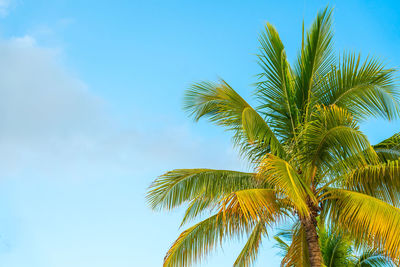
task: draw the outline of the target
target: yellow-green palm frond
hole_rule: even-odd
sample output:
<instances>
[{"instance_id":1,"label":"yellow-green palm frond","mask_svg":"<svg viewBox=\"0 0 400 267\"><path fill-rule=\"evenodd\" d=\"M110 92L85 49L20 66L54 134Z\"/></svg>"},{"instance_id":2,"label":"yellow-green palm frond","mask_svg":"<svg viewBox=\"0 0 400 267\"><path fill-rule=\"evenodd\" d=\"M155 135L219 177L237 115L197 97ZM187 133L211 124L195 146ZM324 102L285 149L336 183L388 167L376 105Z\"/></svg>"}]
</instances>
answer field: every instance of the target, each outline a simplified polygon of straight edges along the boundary
<instances>
[{"instance_id":1,"label":"yellow-green palm frond","mask_svg":"<svg viewBox=\"0 0 400 267\"><path fill-rule=\"evenodd\" d=\"M273 246L281 250L279 254L280 255L284 257L287 253L289 248L289 244L284 241L279 234L274 236L274 239L276 242L277 243Z\"/></svg>"},{"instance_id":2,"label":"yellow-green palm frond","mask_svg":"<svg viewBox=\"0 0 400 267\"><path fill-rule=\"evenodd\" d=\"M233 131L234 135L233 138L234 144L240 148L242 154L246 155L252 160L256 160L262 155L266 153L271 153L279 155L283 155L284 151L282 146L277 138L266 122L243 98L224 81L217 83L204 82L195 84L186 92L185 99L185 104L184 108L197 120L203 117L207 117L216 124L224 127L228 130Z\"/></svg>"},{"instance_id":3,"label":"yellow-green palm frond","mask_svg":"<svg viewBox=\"0 0 400 267\"><path fill-rule=\"evenodd\" d=\"M281 264L282 267L294 267L292 266L301 267L307 267L310 265L309 260L308 246L304 226L300 223L294 225L291 235L291 242L287 250L287 252L283 258Z\"/></svg>"},{"instance_id":4,"label":"yellow-green palm frond","mask_svg":"<svg viewBox=\"0 0 400 267\"><path fill-rule=\"evenodd\" d=\"M400 258L400 209L397 208L383 201L368 195L352 191L340 189L331 189L326 193L327 197L325 203L326 207L329 211L330 219L339 225L343 229L348 231L353 239L358 243L368 244L374 248L384 252L385 254L394 259Z\"/></svg>"},{"instance_id":5,"label":"yellow-green palm frond","mask_svg":"<svg viewBox=\"0 0 400 267\"><path fill-rule=\"evenodd\" d=\"M244 247L241 251L234 264L235 267L248 267L252 265L255 261L257 257L260 245L261 245L262 239L263 237L267 235L267 230L265 221L262 220L257 223L249 237Z\"/></svg>"},{"instance_id":6,"label":"yellow-green palm frond","mask_svg":"<svg viewBox=\"0 0 400 267\"><path fill-rule=\"evenodd\" d=\"M246 107L242 113L242 124L243 134L245 135L245 139L241 138L238 139L238 143L243 151L255 151L258 147L269 148L264 150L263 149L264 154L257 154L256 158L259 159L269 150L273 154L278 155L283 157L286 153L283 148L283 147L272 132L267 123L262 118L254 109L250 107Z\"/></svg>"},{"instance_id":7,"label":"yellow-green palm frond","mask_svg":"<svg viewBox=\"0 0 400 267\"><path fill-rule=\"evenodd\" d=\"M281 194L289 200L299 213L300 215L304 216L308 216L309 209L308 207L307 200L312 200L310 201L315 202L315 198L309 188L305 183L301 176L297 172L291 165L290 163L278 157L272 155L268 155L261 163L258 168L258 175L261 179L265 179L277 192Z\"/></svg>"},{"instance_id":8,"label":"yellow-green palm frond","mask_svg":"<svg viewBox=\"0 0 400 267\"><path fill-rule=\"evenodd\" d=\"M275 189L265 189L261 188L259 189L247 189L234 192L229 195L222 200L220 206L220 212L224 213L227 211L233 211L237 214L241 214L247 220L252 221L265 220L263 221L277 220L282 214L282 209L286 204L278 199L277 198Z\"/></svg>"},{"instance_id":9,"label":"yellow-green palm frond","mask_svg":"<svg viewBox=\"0 0 400 267\"><path fill-rule=\"evenodd\" d=\"M359 119L364 119L371 116L376 117L382 117L386 119L391 119L398 118L400 114L399 105L399 91L395 88L394 69L384 68L386 67L375 58L367 59L361 64L361 55L349 54L344 54L342 62L337 67L333 67L330 72L321 84L321 87L315 95L323 105L336 105L346 109Z\"/></svg>"},{"instance_id":10,"label":"yellow-green palm frond","mask_svg":"<svg viewBox=\"0 0 400 267\"><path fill-rule=\"evenodd\" d=\"M396 206L400 206L400 161L388 161L388 162L375 165L367 165L356 169L347 176L344 181L344 187L352 190L373 196L390 203Z\"/></svg>"},{"instance_id":11,"label":"yellow-green palm frond","mask_svg":"<svg viewBox=\"0 0 400 267\"><path fill-rule=\"evenodd\" d=\"M208 204L215 203L226 195L239 190L257 187L258 183L253 173L247 173L235 171L204 169L178 169L166 173L157 178L151 185L146 196L148 202L151 208L158 210L163 209L170 210L182 204L192 201L205 201L209 200Z\"/></svg>"},{"instance_id":12,"label":"yellow-green palm frond","mask_svg":"<svg viewBox=\"0 0 400 267\"><path fill-rule=\"evenodd\" d=\"M222 213L214 215L206 219L184 231L172 245L168 251L164 259L164 267L184 267L191 266L192 264L201 262L210 252L212 250L225 239L236 237L240 237L244 233L249 233L255 224L246 220L239 214L235 214L228 210L223 217Z\"/></svg>"},{"instance_id":13,"label":"yellow-green palm frond","mask_svg":"<svg viewBox=\"0 0 400 267\"><path fill-rule=\"evenodd\" d=\"M312 121L306 125L304 130L301 135L301 140L302 162L315 166L319 166L323 169L339 172L350 169L361 164L365 164L378 159L375 153L371 148L371 146L366 136L360 131L356 121L348 111L335 105L331 106L318 106L312 115Z\"/></svg>"},{"instance_id":14,"label":"yellow-green palm frond","mask_svg":"<svg viewBox=\"0 0 400 267\"><path fill-rule=\"evenodd\" d=\"M259 108L268 116L270 125L283 140L289 140L294 136L296 127L299 122L299 112L295 102L295 88L294 79L291 68L288 62L284 47L277 31L271 24L267 24L264 31L259 38L260 45L259 64L263 71L259 76L260 81L257 83L258 87L256 94L262 104Z\"/></svg>"},{"instance_id":15,"label":"yellow-green palm frond","mask_svg":"<svg viewBox=\"0 0 400 267\"><path fill-rule=\"evenodd\" d=\"M200 216L205 212L207 211L211 212L211 210L217 206L217 199L201 195L198 195L197 197L190 201L190 202L186 210L180 225L181 227L185 224L195 219Z\"/></svg>"},{"instance_id":16,"label":"yellow-green palm frond","mask_svg":"<svg viewBox=\"0 0 400 267\"><path fill-rule=\"evenodd\" d=\"M308 116L313 106L311 102L312 96L315 92L321 78L325 77L330 70L331 65L335 63L335 58L333 53L333 36L331 28L332 20L332 10L328 8L318 13L317 16L305 37L305 41L303 45L296 66L295 64L296 82L296 102L304 117Z\"/></svg>"},{"instance_id":17,"label":"yellow-green palm frond","mask_svg":"<svg viewBox=\"0 0 400 267\"><path fill-rule=\"evenodd\" d=\"M394 160L396 160L400 158L400 133L397 133L392 136L373 146L376 152L383 161Z\"/></svg>"}]
</instances>

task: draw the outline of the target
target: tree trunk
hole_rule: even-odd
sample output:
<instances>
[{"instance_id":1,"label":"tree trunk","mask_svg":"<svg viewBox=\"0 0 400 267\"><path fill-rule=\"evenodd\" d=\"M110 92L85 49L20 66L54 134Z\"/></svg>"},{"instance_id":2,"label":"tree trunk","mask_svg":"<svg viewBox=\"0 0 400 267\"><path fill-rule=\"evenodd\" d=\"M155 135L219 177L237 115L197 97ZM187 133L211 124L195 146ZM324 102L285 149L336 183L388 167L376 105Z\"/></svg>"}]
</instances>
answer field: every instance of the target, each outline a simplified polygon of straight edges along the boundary
<instances>
[{"instance_id":1,"label":"tree trunk","mask_svg":"<svg viewBox=\"0 0 400 267\"><path fill-rule=\"evenodd\" d=\"M317 226L316 218L314 216L311 216L311 217L303 220L303 224L305 228L306 235L306 239L308 246L310 265L312 267L321 267L323 262L322 256L319 243L318 240L319 238L317 232L316 226Z\"/></svg>"}]
</instances>

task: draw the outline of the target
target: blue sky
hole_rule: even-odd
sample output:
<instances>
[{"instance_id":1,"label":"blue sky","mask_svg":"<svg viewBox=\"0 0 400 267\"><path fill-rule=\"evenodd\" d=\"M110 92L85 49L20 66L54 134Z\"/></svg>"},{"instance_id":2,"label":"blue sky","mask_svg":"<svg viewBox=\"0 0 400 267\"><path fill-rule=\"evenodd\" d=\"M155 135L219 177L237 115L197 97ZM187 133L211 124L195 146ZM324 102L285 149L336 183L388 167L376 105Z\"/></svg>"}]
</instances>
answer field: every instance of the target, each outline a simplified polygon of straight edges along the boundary
<instances>
[{"instance_id":1,"label":"blue sky","mask_svg":"<svg viewBox=\"0 0 400 267\"><path fill-rule=\"evenodd\" d=\"M396 1L231 1L52 1L0 0L0 266L19 267L53 267L160 266L166 250L182 229L178 229L181 210L170 213L154 213L147 208L144 198L146 189L155 177L170 169L201 167L246 170L246 163L240 160L231 146L228 133L205 122L194 124L181 109L183 92L191 82L222 77L251 102L252 85L259 70L256 63L257 38L266 21L276 26L284 42L291 61L295 59L301 39L301 21L309 25L318 10L330 3L334 8L335 43L338 51L358 51L385 59L389 66L398 67L400 63L400 3ZM399 123L371 121L362 126L373 143L390 136L399 129ZM212 255L202 266L230 266L240 248L240 242L233 242ZM256 266L279 266L279 258L272 242L265 240Z\"/></svg>"}]
</instances>

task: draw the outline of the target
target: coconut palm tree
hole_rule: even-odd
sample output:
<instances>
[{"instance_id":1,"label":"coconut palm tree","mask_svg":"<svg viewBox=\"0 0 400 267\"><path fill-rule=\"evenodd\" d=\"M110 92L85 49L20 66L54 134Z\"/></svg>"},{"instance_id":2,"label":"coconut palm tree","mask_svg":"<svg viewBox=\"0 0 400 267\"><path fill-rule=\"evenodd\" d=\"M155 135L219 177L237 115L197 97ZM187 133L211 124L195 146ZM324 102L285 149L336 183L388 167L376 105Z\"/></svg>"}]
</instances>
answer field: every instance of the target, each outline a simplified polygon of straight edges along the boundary
<instances>
[{"instance_id":1,"label":"coconut palm tree","mask_svg":"<svg viewBox=\"0 0 400 267\"><path fill-rule=\"evenodd\" d=\"M373 116L391 120L399 117L399 92L395 86L394 69L385 67L377 58L364 58L353 53L344 53L337 57L333 52L332 11L327 8L319 13L308 31L304 34L299 55L293 66L289 65L283 44L275 28L268 23L260 37L259 64L262 70L256 87L255 96L260 104L255 110L225 81L196 83L185 94L185 108L194 119L206 118L232 133L233 142L243 157L250 162L252 172L206 169L177 169L160 176L152 183L147 194L147 201L153 210L171 210L186 203L187 207L182 224L195 220L204 219L185 230L172 245L165 256L164 266L187 266L200 261L219 243L231 238L247 235L247 242L235 262L234 266L249 266L255 261L262 240L266 235L269 228L294 218L300 220L301 238L306 242L310 267L322 266L323 262L317 230L317 219L323 219L331 227L350 233L356 243L370 246L397 261L400 255L400 163L398 159L400 151L400 136L396 135L374 146L360 130L359 123Z\"/></svg>"},{"instance_id":2,"label":"coconut palm tree","mask_svg":"<svg viewBox=\"0 0 400 267\"><path fill-rule=\"evenodd\" d=\"M366 247L362 248L358 248L350 236L333 229L326 229L324 224L319 223L318 228L318 235L320 239L320 245L324 266L329 267L394 267L395 265L393 261L377 250ZM298 266L309 266L309 260L307 250L307 243L299 237L301 234L302 229L298 220L291 228L282 230L273 238L277 241L276 247L280 249L280 254L283 258L282 265L291 267Z\"/></svg>"}]
</instances>

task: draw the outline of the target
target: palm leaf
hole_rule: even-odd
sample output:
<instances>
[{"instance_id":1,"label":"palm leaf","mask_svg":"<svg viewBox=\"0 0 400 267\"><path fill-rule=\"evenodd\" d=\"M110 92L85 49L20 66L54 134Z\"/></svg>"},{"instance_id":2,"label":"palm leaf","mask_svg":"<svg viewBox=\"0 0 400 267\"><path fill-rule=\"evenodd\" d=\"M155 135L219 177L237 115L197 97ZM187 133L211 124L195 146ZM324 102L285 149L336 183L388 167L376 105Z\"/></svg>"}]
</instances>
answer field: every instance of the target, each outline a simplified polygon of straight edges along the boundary
<instances>
[{"instance_id":1,"label":"palm leaf","mask_svg":"<svg viewBox=\"0 0 400 267\"><path fill-rule=\"evenodd\" d=\"M310 265L309 260L308 244L307 243L305 230L303 225L300 223L294 226L292 230L293 231L292 238L291 236L292 241L288 249L287 253L282 260L281 265L283 267L290 267L294 266L299 267L307 267Z\"/></svg>"},{"instance_id":2,"label":"palm leaf","mask_svg":"<svg viewBox=\"0 0 400 267\"><path fill-rule=\"evenodd\" d=\"M296 102L304 117L308 117L311 112L312 105L313 95L321 79L327 75L330 70L331 66L334 62L335 58L332 52L333 44L333 37L331 29L332 19L332 10L327 8L323 11L318 13L317 17L308 32L297 63L295 67L296 79Z\"/></svg>"},{"instance_id":3,"label":"palm leaf","mask_svg":"<svg viewBox=\"0 0 400 267\"><path fill-rule=\"evenodd\" d=\"M235 267L246 267L251 266L254 261L255 261L258 254L259 248L261 244L262 238L267 235L267 231L265 223L263 220L260 220L254 228L246 243L244 247L241 251L234 264Z\"/></svg>"},{"instance_id":4,"label":"palm leaf","mask_svg":"<svg viewBox=\"0 0 400 267\"><path fill-rule=\"evenodd\" d=\"M353 170L345 179L344 184L345 188L373 196L385 201L389 202L396 206L400 205L400 161L388 161L388 162L375 165L367 165Z\"/></svg>"},{"instance_id":5,"label":"palm leaf","mask_svg":"<svg viewBox=\"0 0 400 267\"><path fill-rule=\"evenodd\" d=\"M163 209L170 210L186 202L196 200L202 201L213 200L212 203L215 203L224 196L239 190L256 187L258 183L253 173L247 173L234 171L205 169L177 169L160 176L151 184L146 197L151 208L156 210Z\"/></svg>"},{"instance_id":6,"label":"palm leaf","mask_svg":"<svg viewBox=\"0 0 400 267\"><path fill-rule=\"evenodd\" d=\"M392 136L388 138L373 146L376 152L383 161L394 160L396 160L400 158L400 133L397 133Z\"/></svg>"},{"instance_id":7,"label":"palm leaf","mask_svg":"<svg viewBox=\"0 0 400 267\"><path fill-rule=\"evenodd\" d=\"M284 203L279 201L276 196L276 191L273 189L246 189L231 193L231 194L221 201L220 207L220 212L225 213L225 211L233 211L238 214L242 214L247 220L252 221L257 221L262 220L267 221L276 220L281 214L281 209Z\"/></svg>"},{"instance_id":8,"label":"palm leaf","mask_svg":"<svg viewBox=\"0 0 400 267\"><path fill-rule=\"evenodd\" d=\"M214 215L206 219L184 231L172 245L168 251L164 259L164 267L183 267L190 266L195 263L199 263L206 256L220 243L226 238L239 237L244 232L248 232L252 229L252 225L247 223L242 216L227 212L225 215L219 214Z\"/></svg>"},{"instance_id":9,"label":"palm leaf","mask_svg":"<svg viewBox=\"0 0 400 267\"><path fill-rule=\"evenodd\" d=\"M329 229L328 231L319 231L321 247L323 257L326 267L331 267L350 266L350 256L352 252L351 242L349 240L345 235Z\"/></svg>"},{"instance_id":10,"label":"palm leaf","mask_svg":"<svg viewBox=\"0 0 400 267\"><path fill-rule=\"evenodd\" d=\"M259 107L270 119L270 123L280 137L284 140L289 140L294 136L296 127L299 122L299 113L295 102L294 79L289 63L288 63L284 47L276 30L272 25L267 24L265 31L261 35L259 41L261 45L259 56L258 54L259 64L263 71L259 76L258 89L256 94L263 104Z\"/></svg>"},{"instance_id":11,"label":"palm leaf","mask_svg":"<svg viewBox=\"0 0 400 267\"><path fill-rule=\"evenodd\" d=\"M357 267L392 267L397 266L390 259L384 256L381 252L371 249L365 251L360 255L356 256L354 260L353 261L352 266Z\"/></svg>"},{"instance_id":12,"label":"palm leaf","mask_svg":"<svg viewBox=\"0 0 400 267\"><path fill-rule=\"evenodd\" d=\"M338 222L341 228L347 230L358 243L370 244L374 248L382 251L392 258L397 259L400 255L400 209L390 205L383 201L368 195L352 191L340 189L330 189L327 194L328 198L325 203L329 210L331 220Z\"/></svg>"},{"instance_id":13,"label":"palm leaf","mask_svg":"<svg viewBox=\"0 0 400 267\"><path fill-rule=\"evenodd\" d=\"M252 160L256 160L262 155L266 153L272 153L278 155L284 155L284 150L274 133L260 115L235 91L223 80L219 84L204 82L195 84L186 92L185 99L185 104L184 108L197 120L203 117L207 117L216 124L224 127L228 130L234 132L233 140L235 145L241 149L241 153L248 156Z\"/></svg>"},{"instance_id":14,"label":"palm leaf","mask_svg":"<svg viewBox=\"0 0 400 267\"><path fill-rule=\"evenodd\" d=\"M384 65L374 58L368 59L361 63L361 55L356 56L353 54L345 54L338 68L334 67L321 84L320 89L316 95L320 102L325 105L336 105L346 109L358 119L364 119L370 116L379 117L390 119L398 118L400 114L399 105L399 94L395 87L394 78L394 69L385 68Z\"/></svg>"},{"instance_id":15,"label":"palm leaf","mask_svg":"<svg viewBox=\"0 0 400 267\"><path fill-rule=\"evenodd\" d=\"M301 140L305 142L301 146L303 164L308 164L312 166L318 166L323 170L338 173L348 170L360 165L368 162L372 162L377 159L375 152L371 150L371 146L366 136L360 132L357 123L351 114L344 109L334 105L329 107L321 106L317 107L312 116L312 121L306 125L304 130L301 135Z\"/></svg>"},{"instance_id":16,"label":"palm leaf","mask_svg":"<svg viewBox=\"0 0 400 267\"><path fill-rule=\"evenodd\" d=\"M315 198L303 180L293 168L290 163L278 157L272 155L268 155L261 163L258 169L258 174L260 179L264 179L281 194L288 199L297 210L300 214L307 217L309 212L307 201L308 199L315 203Z\"/></svg>"}]
</instances>

